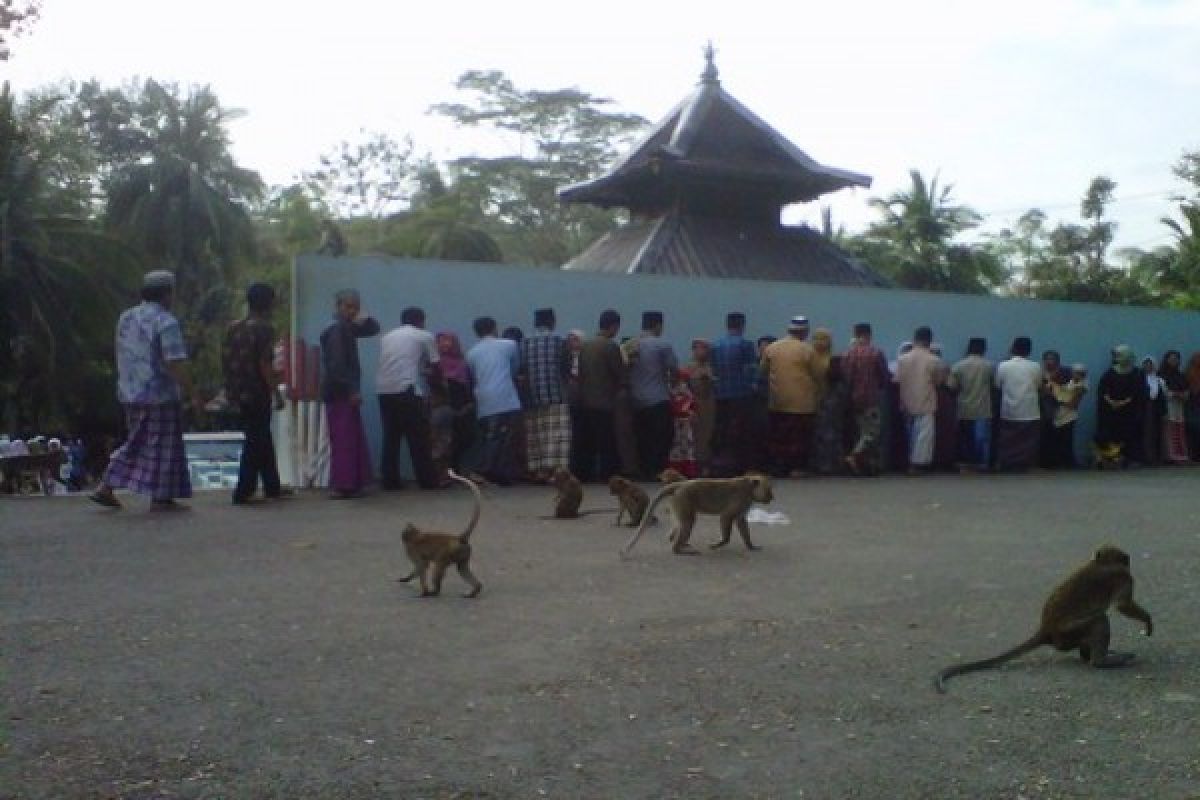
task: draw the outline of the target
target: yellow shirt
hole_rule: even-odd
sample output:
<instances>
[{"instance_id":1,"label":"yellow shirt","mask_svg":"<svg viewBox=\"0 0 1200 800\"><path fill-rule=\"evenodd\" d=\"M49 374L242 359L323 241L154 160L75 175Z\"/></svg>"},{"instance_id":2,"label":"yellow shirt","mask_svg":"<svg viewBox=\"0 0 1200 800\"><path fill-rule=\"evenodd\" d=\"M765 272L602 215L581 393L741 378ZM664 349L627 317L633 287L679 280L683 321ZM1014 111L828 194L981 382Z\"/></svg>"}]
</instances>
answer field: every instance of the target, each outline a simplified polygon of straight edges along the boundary
<instances>
[{"instance_id":1,"label":"yellow shirt","mask_svg":"<svg viewBox=\"0 0 1200 800\"><path fill-rule=\"evenodd\" d=\"M816 412L817 402L815 352L808 342L790 336L770 344L764 352L761 367L768 375L770 392L769 408L773 411L791 413L811 414Z\"/></svg>"}]
</instances>

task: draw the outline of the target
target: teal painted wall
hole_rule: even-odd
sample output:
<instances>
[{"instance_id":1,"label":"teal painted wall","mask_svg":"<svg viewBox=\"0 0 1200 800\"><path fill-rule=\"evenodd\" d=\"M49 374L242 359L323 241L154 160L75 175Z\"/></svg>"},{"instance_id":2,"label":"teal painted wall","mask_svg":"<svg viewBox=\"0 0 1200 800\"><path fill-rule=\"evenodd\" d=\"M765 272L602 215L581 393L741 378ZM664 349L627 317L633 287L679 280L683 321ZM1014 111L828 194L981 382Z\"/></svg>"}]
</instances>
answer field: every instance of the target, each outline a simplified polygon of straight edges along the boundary
<instances>
[{"instance_id":1,"label":"teal painted wall","mask_svg":"<svg viewBox=\"0 0 1200 800\"><path fill-rule=\"evenodd\" d=\"M501 328L515 324L530 333L534 308L554 307L560 332L578 327L592 334L600 311L613 307L623 315L622 336L637 333L642 310L658 309L666 314L665 334L684 358L692 337L722 335L725 313L737 309L748 314L747 336L781 335L794 314L806 314L814 326L833 330L836 352L844 349L856 321L871 322L877 344L890 356L918 325L929 324L950 363L962 357L969 336L987 336L990 359L1003 360L1014 335L1031 336L1036 356L1044 349L1059 349L1065 363L1084 362L1090 367L1092 389L1107 366L1109 349L1118 342L1132 345L1140 358L1147 353L1158 359L1166 349L1181 349L1185 358L1200 347L1200 314L1152 309L825 285L570 272L544 268L368 257L334 258L305 255L294 264L293 331L313 344L330 319L336 290L355 287L362 295L364 308L377 318L385 331L398 325L401 309L412 304L425 309L430 331L455 330L468 349L475 340L470 326L476 316L493 316ZM365 392L370 394L378 352L378 339L361 340ZM364 414L375 457L381 440L377 406L368 396ZM1091 437L1095 413L1094 390L1085 401L1077 443Z\"/></svg>"}]
</instances>

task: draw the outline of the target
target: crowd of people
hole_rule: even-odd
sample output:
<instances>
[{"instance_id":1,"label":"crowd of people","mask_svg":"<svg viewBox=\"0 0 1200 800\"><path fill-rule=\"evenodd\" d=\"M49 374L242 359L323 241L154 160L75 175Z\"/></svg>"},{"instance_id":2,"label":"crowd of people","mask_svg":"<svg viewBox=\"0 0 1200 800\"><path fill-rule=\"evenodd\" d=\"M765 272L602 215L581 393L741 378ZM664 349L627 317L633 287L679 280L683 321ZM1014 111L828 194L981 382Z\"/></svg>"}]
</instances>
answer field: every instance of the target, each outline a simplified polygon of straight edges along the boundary
<instances>
[{"instance_id":1,"label":"crowd of people","mask_svg":"<svg viewBox=\"0 0 1200 800\"><path fill-rule=\"evenodd\" d=\"M1184 366L1177 350L1138 362L1129 346L1114 347L1111 364L1093 388L1085 365L1066 366L1052 349L1034 361L1029 337L1017 337L1000 363L988 359L986 339L972 337L961 360L949 361L928 327L921 326L891 362L873 343L870 324L855 325L847 349L835 353L833 333L798 316L789 321L785 336L746 339L746 315L730 312L722 337L693 339L685 362L665 337L662 312L644 311L639 335L622 338L619 312L603 310L593 335L575 329L560 335L553 308L535 310L531 335L485 316L473 321L474 344L465 351L456 331L429 332L422 308L405 308L399 327L382 335L375 387L383 431L381 474L383 489L401 489L399 458L406 440L417 484L425 489L445 486L449 468L495 484L549 481L556 470L567 469L582 481L604 481L614 475L652 481L667 467L693 478L761 471L780 477L831 474L875 475L885 470L1017 471L1032 468L1066 468L1093 461L1099 465L1182 464L1200 457L1200 352ZM331 449L330 488L337 497L358 496L372 479L367 440L359 409L364 394L357 339L380 334L378 322L362 313L359 293L348 289L337 294L335 321L322 333L322 396L327 408ZM1076 452L1075 422L1089 393L1098 404L1095 440L1083 456Z\"/></svg>"},{"instance_id":2,"label":"crowd of people","mask_svg":"<svg viewBox=\"0 0 1200 800\"><path fill-rule=\"evenodd\" d=\"M1033 360L1030 338L1015 337L1005 361L989 361L985 338L971 338L962 359L950 363L928 327L920 326L891 362L873 343L870 324L856 324L847 348L837 353L833 333L794 316L783 337L746 338L746 315L730 312L722 337L692 340L686 363L664 336L664 314L645 311L638 336L621 338L622 317L614 309L601 312L594 335L576 329L559 335L553 308L534 311L532 335L482 316L473 322L474 343L466 352L456 331L428 332L424 310L412 306L402 311L400 325L382 336L374 389L384 430L379 473L384 490L402 489L400 454L405 441L417 485L430 489L447 486L449 469L492 483L547 482L562 469L585 481L606 481L613 475L652 481L669 468L687 477L728 476L757 470L779 477L831 474L875 475L887 469L919 473L939 469L978 471L1073 467L1080 463L1074 428L1083 402L1092 391L1086 365L1066 367L1053 349ZM191 382L181 328L172 312L174 274L160 270L144 275L141 303L122 313L116 328L118 395L126 414L127 438L115 449L91 500L118 509L117 487L150 496L154 510L178 510L192 491L182 438L185 399L201 414L206 406ZM1119 344L1094 390L1098 421L1087 460L1102 466L1184 464L1200 459L1200 352L1184 363L1179 350L1138 360L1130 347ZM260 485L267 500L289 497L276 467L270 420L281 403L271 314L276 296L270 286L256 283L247 290L247 315L227 327L222 354L226 396L245 434L234 504L251 503ZM374 478L361 412L364 391L358 340L381 333L378 322L364 313L357 290L336 293L334 321L321 334L321 387L330 445L329 487L334 498L358 497Z\"/></svg>"}]
</instances>

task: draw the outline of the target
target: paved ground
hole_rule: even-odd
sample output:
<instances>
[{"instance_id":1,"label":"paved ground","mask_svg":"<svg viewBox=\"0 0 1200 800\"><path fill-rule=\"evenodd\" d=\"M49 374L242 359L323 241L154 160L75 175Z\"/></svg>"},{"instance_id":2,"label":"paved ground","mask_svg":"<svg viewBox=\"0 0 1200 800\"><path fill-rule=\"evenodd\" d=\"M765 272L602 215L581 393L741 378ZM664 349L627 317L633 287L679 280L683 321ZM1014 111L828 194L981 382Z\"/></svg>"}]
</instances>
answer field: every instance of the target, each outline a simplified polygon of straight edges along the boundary
<instances>
[{"instance_id":1,"label":"paved ground","mask_svg":"<svg viewBox=\"0 0 1200 800\"><path fill-rule=\"evenodd\" d=\"M491 492L476 539L476 571L486 586L479 600L460 599L454 574L442 598L422 601L394 578L404 570L397 532L406 520L457 528L466 515L466 492L402 493L349 502L311 496L268 507L232 509L223 495L205 495L188 516L103 511L78 498L0 500L0 625L3 663L0 798L65 798L1173 798L1200 797L1200 637L1196 626L1200 581L1200 469L1129 473L784 482L775 504L794 524L753 530L765 550L750 555L738 548L691 559L669 556L661 530L647 535L627 563L615 555L626 534L601 515L567 523L538 520L550 507L549 490L526 488ZM1119 542L1133 554L1141 601L1156 615L1156 636L1145 640L1132 621L1115 620L1116 645L1139 651L1139 663L1126 671L1092 671L1063 656L1041 651L1003 669L956 679L945 697L930 690L931 673L952 660L989 655L1029 634L1048 586L1103 541ZM594 488L584 507L607 506L609 498ZM709 541L714 529L706 522L695 539Z\"/></svg>"}]
</instances>

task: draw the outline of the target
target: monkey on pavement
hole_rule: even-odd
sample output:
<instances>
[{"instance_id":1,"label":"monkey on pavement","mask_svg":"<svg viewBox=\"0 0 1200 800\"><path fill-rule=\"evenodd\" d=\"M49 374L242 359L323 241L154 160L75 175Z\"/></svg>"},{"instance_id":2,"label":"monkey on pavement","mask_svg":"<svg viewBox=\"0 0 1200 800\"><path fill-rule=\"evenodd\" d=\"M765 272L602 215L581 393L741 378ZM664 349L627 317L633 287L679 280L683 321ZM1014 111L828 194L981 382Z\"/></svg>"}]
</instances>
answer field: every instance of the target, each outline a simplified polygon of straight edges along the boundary
<instances>
[{"instance_id":1,"label":"monkey on pavement","mask_svg":"<svg viewBox=\"0 0 1200 800\"><path fill-rule=\"evenodd\" d=\"M554 471L550 482L557 488L553 517L563 519L580 517L579 510L583 497L583 488L581 482L567 470L560 467Z\"/></svg>"},{"instance_id":2,"label":"monkey on pavement","mask_svg":"<svg viewBox=\"0 0 1200 800\"><path fill-rule=\"evenodd\" d=\"M473 589L463 596L470 598L478 595L482 589L482 584L471 572L469 566L471 551L469 539L480 517L481 505L480 491L473 482L449 470L447 474L452 479L467 485L474 495L474 509L466 528L459 534L423 531L410 523L403 529L402 538L406 552L413 565L412 573L398 580L405 583L419 576L422 597L439 595L445 572L451 564L455 565L459 574ZM432 590L427 581L427 570L433 565Z\"/></svg>"},{"instance_id":3,"label":"monkey on pavement","mask_svg":"<svg viewBox=\"0 0 1200 800\"><path fill-rule=\"evenodd\" d=\"M998 666L1046 644L1064 652L1077 649L1082 660L1097 668L1123 667L1133 660L1134 654L1109 651L1110 627L1107 612L1111 606L1125 616L1143 622L1147 637L1154 631L1151 616L1134 601L1134 580L1131 574L1129 555L1116 547L1107 545L1098 549L1094 557L1069 576L1050 594L1043 607L1039 628L1027 641L995 657L946 667L934 677L934 686L940 692L945 692L944 681L954 676Z\"/></svg>"},{"instance_id":4,"label":"monkey on pavement","mask_svg":"<svg viewBox=\"0 0 1200 800\"><path fill-rule=\"evenodd\" d=\"M689 539L698 513L719 515L722 539L709 547L716 549L729 543L735 522L748 550L759 549L750 539L746 515L753 502L768 503L773 500L770 479L762 475L745 475L737 478L721 479L696 479L671 483L662 488L653 499L638 530L620 552L623 557L630 552L646 528L651 513L664 498L669 498L676 523L676 527L672 534L674 554L697 554L696 550L690 546Z\"/></svg>"},{"instance_id":5,"label":"monkey on pavement","mask_svg":"<svg viewBox=\"0 0 1200 800\"><path fill-rule=\"evenodd\" d=\"M668 484L687 480L687 477L677 470L669 467L660 472L657 476L658 480L664 484Z\"/></svg>"},{"instance_id":6,"label":"monkey on pavement","mask_svg":"<svg viewBox=\"0 0 1200 800\"><path fill-rule=\"evenodd\" d=\"M641 522L649 503L649 498L645 491L630 481L620 476L612 476L609 481L610 494L617 496L619 505L615 524L620 526L622 516L627 516L630 527L636 526Z\"/></svg>"}]
</instances>

